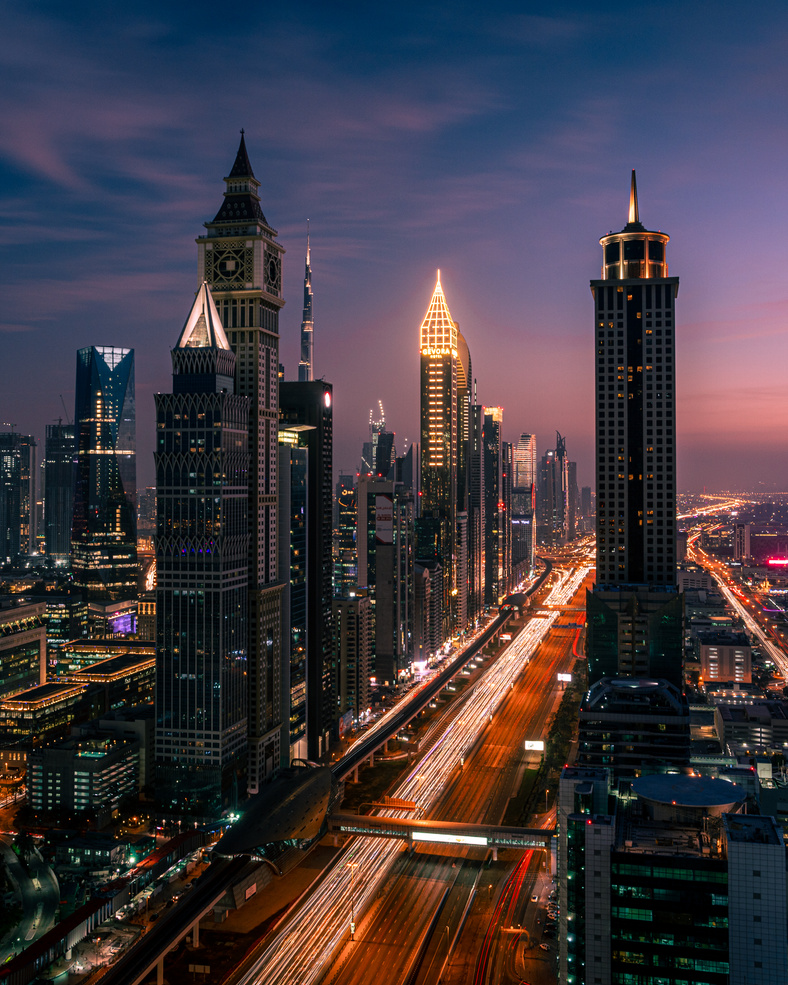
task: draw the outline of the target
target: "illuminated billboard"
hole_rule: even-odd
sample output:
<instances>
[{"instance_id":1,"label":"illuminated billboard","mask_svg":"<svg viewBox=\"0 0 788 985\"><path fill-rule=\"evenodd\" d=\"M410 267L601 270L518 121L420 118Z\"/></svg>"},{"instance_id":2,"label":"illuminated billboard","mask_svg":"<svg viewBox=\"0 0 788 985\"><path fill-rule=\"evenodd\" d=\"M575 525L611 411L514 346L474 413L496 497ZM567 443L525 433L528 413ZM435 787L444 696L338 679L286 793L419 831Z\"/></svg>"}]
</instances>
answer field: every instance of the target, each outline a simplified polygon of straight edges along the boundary
<instances>
[{"instance_id":1,"label":"illuminated billboard","mask_svg":"<svg viewBox=\"0 0 788 985\"><path fill-rule=\"evenodd\" d=\"M526 751L536 751L543 752L545 747L544 741L540 740L525 740L524 746Z\"/></svg>"},{"instance_id":2,"label":"illuminated billboard","mask_svg":"<svg viewBox=\"0 0 788 985\"><path fill-rule=\"evenodd\" d=\"M462 844L486 847L488 843L486 837L474 836L469 836L432 833L412 832L412 839L415 841L432 842L437 842L453 844Z\"/></svg>"}]
</instances>

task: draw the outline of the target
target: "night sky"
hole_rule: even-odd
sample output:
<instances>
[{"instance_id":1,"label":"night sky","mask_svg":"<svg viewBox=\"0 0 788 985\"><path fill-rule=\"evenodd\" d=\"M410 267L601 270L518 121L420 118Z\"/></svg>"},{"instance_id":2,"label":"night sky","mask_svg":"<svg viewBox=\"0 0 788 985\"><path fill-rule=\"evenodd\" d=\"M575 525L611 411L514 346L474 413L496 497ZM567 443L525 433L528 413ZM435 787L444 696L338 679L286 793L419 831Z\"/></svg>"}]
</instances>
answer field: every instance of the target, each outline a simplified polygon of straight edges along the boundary
<instances>
[{"instance_id":1,"label":"night sky","mask_svg":"<svg viewBox=\"0 0 788 985\"><path fill-rule=\"evenodd\" d=\"M90 344L136 348L138 484L152 483L153 392L171 389L170 347L175 343L197 289L196 238L217 211L243 126L266 217L286 249L280 353L288 379L296 379L307 217L312 235L316 375L335 384L335 469L356 469L370 409L381 399L399 448L418 437L418 331L440 267L447 302L469 344L481 403L504 406L504 437L535 430L540 457L562 431L582 485L593 484L593 307L588 281L600 275L600 236L624 226L631 168L637 168L642 223L670 233L669 272L682 278L677 306L679 489L788 490L786 163L788 159L788 6L716 2L499 4L239 3L191 3L5 4L0 53L1 419L42 440L46 424L73 410L76 348Z\"/></svg>"}]
</instances>

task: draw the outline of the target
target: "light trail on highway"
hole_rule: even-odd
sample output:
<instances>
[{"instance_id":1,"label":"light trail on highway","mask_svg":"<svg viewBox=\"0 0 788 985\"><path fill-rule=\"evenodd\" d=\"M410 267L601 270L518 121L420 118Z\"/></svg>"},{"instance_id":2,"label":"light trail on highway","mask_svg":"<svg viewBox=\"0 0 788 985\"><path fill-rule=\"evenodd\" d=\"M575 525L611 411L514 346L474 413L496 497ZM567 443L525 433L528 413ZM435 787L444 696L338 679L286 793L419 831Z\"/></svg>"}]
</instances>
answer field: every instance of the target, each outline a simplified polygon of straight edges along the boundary
<instances>
[{"instance_id":1,"label":"light trail on highway","mask_svg":"<svg viewBox=\"0 0 788 985\"><path fill-rule=\"evenodd\" d=\"M550 593L545 600L543 604L546 606L557 606L566 605L575 594L586 577L592 569L592 566L582 566L574 571L569 578L563 579L558 585L554 586Z\"/></svg>"},{"instance_id":2,"label":"light trail on highway","mask_svg":"<svg viewBox=\"0 0 788 985\"><path fill-rule=\"evenodd\" d=\"M318 982L335 948L348 936L351 913L355 916L365 911L401 850L401 843L369 838L357 838L349 852L339 859L299 911L243 977L239 979L240 985L311 985ZM442 794L446 785L471 749L559 615L557 611L530 620L512 643L496 660L472 688L456 718L395 791L394 796L414 801L425 813ZM379 813L402 817L404 812L391 811Z\"/></svg>"}]
</instances>

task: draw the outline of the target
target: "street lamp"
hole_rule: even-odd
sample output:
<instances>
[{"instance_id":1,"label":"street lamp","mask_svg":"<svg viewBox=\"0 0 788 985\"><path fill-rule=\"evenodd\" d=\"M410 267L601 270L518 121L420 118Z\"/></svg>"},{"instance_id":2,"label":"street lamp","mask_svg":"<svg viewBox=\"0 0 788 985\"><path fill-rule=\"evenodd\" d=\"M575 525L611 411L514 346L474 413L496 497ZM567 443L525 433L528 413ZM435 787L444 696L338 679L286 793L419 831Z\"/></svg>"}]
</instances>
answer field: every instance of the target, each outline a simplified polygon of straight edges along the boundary
<instances>
[{"instance_id":1,"label":"street lamp","mask_svg":"<svg viewBox=\"0 0 788 985\"><path fill-rule=\"evenodd\" d=\"M548 811L548 799L549 791L547 788L545 791L545 813L549 812Z\"/></svg>"},{"instance_id":2,"label":"street lamp","mask_svg":"<svg viewBox=\"0 0 788 985\"><path fill-rule=\"evenodd\" d=\"M354 913L354 869L358 866L359 862L348 862L346 866L350 869L351 875L350 900L350 927L351 941L354 941L355 928Z\"/></svg>"}]
</instances>

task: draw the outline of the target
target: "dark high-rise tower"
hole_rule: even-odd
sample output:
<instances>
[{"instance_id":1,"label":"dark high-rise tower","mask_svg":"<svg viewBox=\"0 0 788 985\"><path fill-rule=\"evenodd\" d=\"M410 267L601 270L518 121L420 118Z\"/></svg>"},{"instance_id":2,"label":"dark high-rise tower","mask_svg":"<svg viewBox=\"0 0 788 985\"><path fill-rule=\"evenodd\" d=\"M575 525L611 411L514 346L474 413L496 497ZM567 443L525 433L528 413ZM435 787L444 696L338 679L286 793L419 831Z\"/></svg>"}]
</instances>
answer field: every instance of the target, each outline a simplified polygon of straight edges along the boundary
<instances>
[{"instance_id":1,"label":"dark high-rise tower","mask_svg":"<svg viewBox=\"0 0 788 985\"><path fill-rule=\"evenodd\" d=\"M298 374L298 382L304 382L313 381L313 295L311 283L311 259L309 237L309 233L307 228L307 246L305 262L304 291L304 299L301 329L301 347Z\"/></svg>"},{"instance_id":2,"label":"dark high-rise tower","mask_svg":"<svg viewBox=\"0 0 788 985\"><path fill-rule=\"evenodd\" d=\"M668 276L665 233L646 230L639 218L636 182L633 170L628 222L621 232L602 237L603 256L602 279L590 281L595 304L596 390L597 586L588 597L588 651L590 680L617 674L662 677L681 687L681 599L676 595L675 404L674 306L680 280Z\"/></svg>"},{"instance_id":3,"label":"dark high-rise tower","mask_svg":"<svg viewBox=\"0 0 788 985\"><path fill-rule=\"evenodd\" d=\"M248 769L250 793L257 792L261 780L280 764L282 755L281 686L281 590L277 570L277 469L278 421L279 313L284 304L282 296L282 258L284 251L276 239L277 233L268 223L260 205L259 185L249 161L243 133L235 161L227 179L223 203L214 219L205 223L206 234L198 239L199 280L208 282L231 347L236 355L236 392L250 399L249 430L249 664Z\"/></svg>"},{"instance_id":4,"label":"dark high-rise tower","mask_svg":"<svg viewBox=\"0 0 788 985\"><path fill-rule=\"evenodd\" d=\"M75 431L73 425L60 423L47 426L45 446L45 508L44 512L46 553L49 558L55 561L65 562L69 558L73 504L73 489L75 446Z\"/></svg>"},{"instance_id":5,"label":"dark high-rise tower","mask_svg":"<svg viewBox=\"0 0 788 985\"><path fill-rule=\"evenodd\" d=\"M306 682L307 744L310 758L317 759L325 753L337 718L336 685L333 668L332 613L332 506L333 416L331 384L322 381L282 383L280 389L280 427L300 432L300 442L308 449L306 514L307 532L306 537L307 553L304 589L306 594Z\"/></svg>"},{"instance_id":6,"label":"dark high-rise tower","mask_svg":"<svg viewBox=\"0 0 788 985\"><path fill-rule=\"evenodd\" d=\"M207 286L203 283L172 354L173 394L156 394L157 441L155 454L157 491L156 772L157 799L161 810L215 819L245 793L248 567L247 497L249 399L234 394L235 359Z\"/></svg>"},{"instance_id":7,"label":"dark high-rise tower","mask_svg":"<svg viewBox=\"0 0 788 985\"><path fill-rule=\"evenodd\" d=\"M91 346L77 351L75 426L76 432L76 478L71 543L74 586L90 599L122 599L135 597L137 589L135 396L134 369L134 350L108 346Z\"/></svg>"},{"instance_id":8,"label":"dark high-rise tower","mask_svg":"<svg viewBox=\"0 0 788 985\"><path fill-rule=\"evenodd\" d=\"M35 490L36 468L36 442L34 437L13 432L1 432L0 437L0 558L9 559L19 554L30 554L36 550L36 499Z\"/></svg>"}]
</instances>

